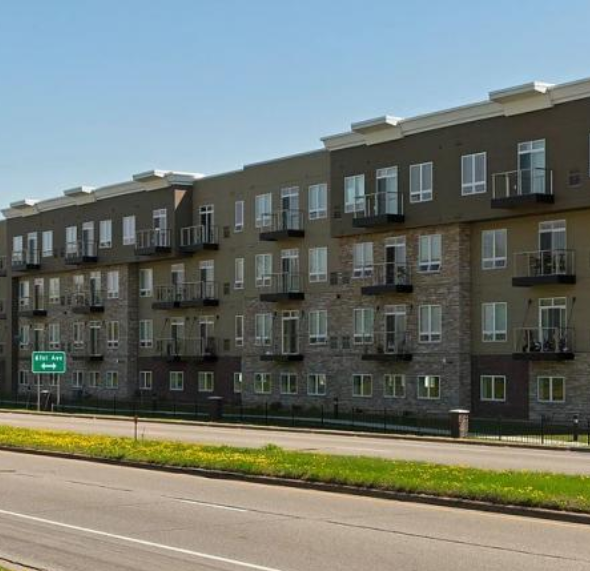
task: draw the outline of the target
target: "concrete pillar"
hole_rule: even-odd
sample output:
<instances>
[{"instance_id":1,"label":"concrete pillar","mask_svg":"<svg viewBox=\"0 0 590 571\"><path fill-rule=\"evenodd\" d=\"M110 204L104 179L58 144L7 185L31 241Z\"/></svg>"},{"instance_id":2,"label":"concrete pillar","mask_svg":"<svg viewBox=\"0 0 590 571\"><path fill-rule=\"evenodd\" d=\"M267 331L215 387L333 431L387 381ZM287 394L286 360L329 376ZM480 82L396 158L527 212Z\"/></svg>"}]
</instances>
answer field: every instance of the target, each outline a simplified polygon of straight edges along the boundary
<instances>
[{"instance_id":1,"label":"concrete pillar","mask_svg":"<svg viewBox=\"0 0 590 571\"><path fill-rule=\"evenodd\" d=\"M454 438L465 438L468 436L469 428L469 419L470 411L462 409L449 410L451 435Z\"/></svg>"}]
</instances>

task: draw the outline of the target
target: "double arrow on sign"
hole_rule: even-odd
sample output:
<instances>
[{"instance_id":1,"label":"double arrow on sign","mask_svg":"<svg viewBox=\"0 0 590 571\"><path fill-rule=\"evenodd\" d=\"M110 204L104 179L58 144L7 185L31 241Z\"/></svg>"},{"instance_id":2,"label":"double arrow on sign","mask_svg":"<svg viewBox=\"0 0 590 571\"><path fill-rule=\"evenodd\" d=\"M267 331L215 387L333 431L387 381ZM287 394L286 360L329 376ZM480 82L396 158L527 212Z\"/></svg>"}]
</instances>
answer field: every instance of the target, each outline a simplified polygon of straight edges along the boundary
<instances>
[{"instance_id":1,"label":"double arrow on sign","mask_svg":"<svg viewBox=\"0 0 590 571\"><path fill-rule=\"evenodd\" d=\"M42 362L41 367L44 370L52 369L50 370L55 370L57 367L58 366L54 363L51 364L43 363Z\"/></svg>"}]
</instances>

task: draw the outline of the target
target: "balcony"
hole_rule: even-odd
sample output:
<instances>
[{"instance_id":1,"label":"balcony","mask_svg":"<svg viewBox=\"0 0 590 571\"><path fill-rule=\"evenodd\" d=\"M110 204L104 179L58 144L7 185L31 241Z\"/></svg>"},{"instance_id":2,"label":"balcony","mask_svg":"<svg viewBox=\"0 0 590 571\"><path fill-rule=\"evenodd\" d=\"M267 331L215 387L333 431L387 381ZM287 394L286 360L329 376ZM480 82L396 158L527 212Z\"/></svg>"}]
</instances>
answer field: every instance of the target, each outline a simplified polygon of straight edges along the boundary
<instances>
[{"instance_id":1,"label":"balcony","mask_svg":"<svg viewBox=\"0 0 590 571\"><path fill-rule=\"evenodd\" d=\"M553 185L553 173L551 169L534 168L492 174L493 188L491 207L496 208L507 209L536 204L554 204Z\"/></svg>"},{"instance_id":2,"label":"balcony","mask_svg":"<svg viewBox=\"0 0 590 571\"><path fill-rule=\"evenodd\" d=\"M514 333L514 347L513 358L518 360L539 361L558 361L573 360L575 357L574 342L574 330L570 328L544 327L528 327L516 329Z\"/></svg>"},{"instance_id":3,"label":"balcony","mask_svg":"<svg viewBox=\"0 0 590 571\"><path fill-rule=\"evenodd\" d=\"M413 356L411 346L409 333L405 331L392 331L384 333L377 333L373 335L372 339L367 339L361 343L361 347L362 351L361 360L366 361L393 362L407 362L412 360Z\"/></svg>"},{"instance_id":4,"label":"balcony","mask_svg":"<svg viewBox=\"0 0 590 571\"><path fill-rule=\"evenodd\" d=\"M104 312L104 299L100 291L93 291L89 292L79 292L72 295L71 307L74 314L85 314L100 313Z\"/></svg>"},{"instance_id":5,"label":"balcony","mask_svg":"<svg viewBox=\"0 0 590 571\"><path fill-rule=\"evenodd\" d=\"M301 279L301 275L289 272L284 273L272 274L263 277L258 285L267 289L266 293L261 293L259 299L263 302L279 302L286 301L303 300L305 296L302 290Z\"/></svg>"},{"instance_id":6,"label":"balcony","mask_svg":"<svg viewBox=\"0 0 590 571\"><path fill-rule=\"evenodd\" d=\"M102 335L96 333L90 333L88 341L84 343L73 343L71 351L73 360L79 361L100 362L104 360L104 343Z\"/></svg>"},{"instance_id":7,"label":"balcony","mask_svg":"<svg viewBox=\"0 0 590 571\"><path fill-rule=\"evenodd\" d=\"M98 262L98 245L96 241L78 241L66 244L64 259L65 264L70 265L92 264Z\"/></svg>"},{"instance_id":8,"label":"balcony","mask_svg":"<svg viewBox=\"0 0 590 571\"><path fill-rule=\"evenodd\" d=\"M370 278L371 284L360 287L362 295L377 295L391 293L411 293L413 290L410 273L410 265L397 263L385 263L381 264L377 264L373 266L373 274Z\"/></svg>"},{"instance_id":9,"label":"balcony","mask_svg":"<svg viewBox=\"0 0 590 571\"><path fill-rule=\"evenodd\" d=\"M301 339L296 335L289 334L284 336L279 341L275 340L267 339L259 343L258 347L261 351L260 360L267 362L278 362L283 363L303 361L304 356L301 350Z\"/></svg>"},{"instance_id":10,"label":"balcony","mask_svg":"<svg viewBox=\"0 0 590 571\"><path fill-rule=\"evenodd\" d=\"M262 241L277 241L295 238L303 238L305 234L303 227L304 213L299 210L280 210L268 215L263 218L263 226L258 237Z\"/></svg>"},{"instance_id":11,"label":"balcony","mask_svg":"<svg viewBox=\"0 0 590 571\"><path fill-rule=\"evenodd\" d=\"M167 229L147 229L145 230L141 230L136 233L135 254L141 256L153 256L171 253L171 232Z\"/></svg>"},{"instance_id":12,"label":"balcony","mask_svg":"<svg viewBox=\"0 0 590 571\"><path fill-rule=\"evenodd\" d=\"M214 307L219 305L218 282L196 282L173 285L156 286L155 291L156 300L152 304L152 309L161 310L166 310L179 308L200 307Z\"/></svg>"},{"instance_id":13,"label":"balcony","mask_svg":"<svg viewBox=\"0 0 590 571\"><path fill-rule=\"evenodd\" d=\"M19 316L28 318L35 317L45 317L47 314L47 310L44 296L39 296L35 297L23 297L19 298L19 307L18 312Z\"/></svg>"},{"instance_id":14,"label":"balcony","mask_svg":"<svg viewBox=\"0 0 590 571\"><path fill-rule=\"evenodd\" d=\"M154 360L162 360L168 362L209 362L218 360L216 339L212 337L184 338L171 338L156 339L155 353L153 357Z\"/></svg>"},{"instance_id":15,"label":"balcony","mask_svg":"<svg viewBox=\"0 0 590 571\"><path fill-rule=\"evenodd\" d=\"M40 253L38 249L30 250L12 251L11 266L13 271L18 272L24 272L30 270L37 270L41 268L40 259Z\"/></svg>"},{"instance_id":16,"label":"balcony","mask_svg":"<svg viewBox=\"0 0 590 571\"><path fill-rule=\"evenodd\" d=\"M0 277L6 277L8 272L7 261L7 260L6 256L0 256Z\"/></svg>"},{"instance_id":17,"label":"balcony","mask_svg":"<svg viewBox=\"0 0 590 571\"><path fill-rule=\"evenodd\" d=\"M397 192L388 191L364 195L357 198L357 207L354 213L353 226L359 228L370 228L381 227L404 222L403 205L403 196Z\"/></svg>"},{"instance_id":18,"label":"balcony","mask_svg":"<svg viewBox=\"0 0 590 571\"><path fill-rule=\"evenodd\" d=\"M514 276L512 279L512 285L516 287L526 287L538 285L553 284L576 284L575 261L575 252L572 250L560 250L550 250L516 253L514 257Z\"/></svg>"},{"instance_id":19,"label":"balcony","mask_svg":"<svg viewBox=\"0 0 590 571\"><path fill-rule=\"evenodd\" d=\"M205 250L210 250L214 251L219 249L219 238L218 229L215 225L210 227L201 225L182 228L180 234L180 244L179 248L182 253L193 253Z\"/></svg>"}]
</instances>

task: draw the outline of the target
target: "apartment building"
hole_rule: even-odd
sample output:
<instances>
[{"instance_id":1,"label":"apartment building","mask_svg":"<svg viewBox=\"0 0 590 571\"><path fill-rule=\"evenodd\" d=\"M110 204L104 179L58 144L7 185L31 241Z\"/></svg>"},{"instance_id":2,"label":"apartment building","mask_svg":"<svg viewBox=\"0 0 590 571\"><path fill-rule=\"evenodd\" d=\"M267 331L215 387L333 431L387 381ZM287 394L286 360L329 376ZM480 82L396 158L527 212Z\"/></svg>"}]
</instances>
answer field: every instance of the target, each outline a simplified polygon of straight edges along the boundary
<instances>
[{"instance_id":1,"label":"apartment building","mask_svg":"<svg viewBox=\"0 0 590 571\"><path fill-rule=\"evenodd\" d=\"M136 174L131 181L100 188L78 187L46 201L22 200L4 210L5 284L0 277L0 294L5 300L6 345L4 391L30 392L38 380L30 374L30 352L39 348L67 350L69 371L59 387L62 394L103 398L152 398L198 402L214 394L247 404L278 403L309 408L320 406L444 414L453 407L470 408L476 416L569 418L590 413L590 331L583 316L590 314L590 250L586 229L590 221L590 79L561 85L533 83L490 93L486 101L408 119L387 116L352 124L348 132L324 138L321 150L247 166L237 171L212 176L158 171ZM41 379L54 391L59 379Z\"/></svg>"}]
</instances>

